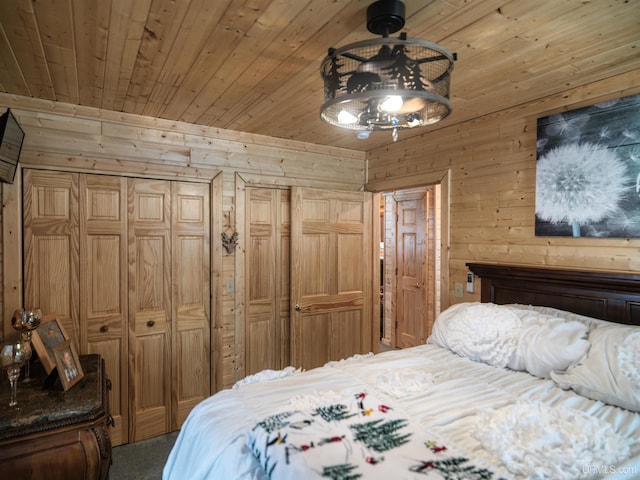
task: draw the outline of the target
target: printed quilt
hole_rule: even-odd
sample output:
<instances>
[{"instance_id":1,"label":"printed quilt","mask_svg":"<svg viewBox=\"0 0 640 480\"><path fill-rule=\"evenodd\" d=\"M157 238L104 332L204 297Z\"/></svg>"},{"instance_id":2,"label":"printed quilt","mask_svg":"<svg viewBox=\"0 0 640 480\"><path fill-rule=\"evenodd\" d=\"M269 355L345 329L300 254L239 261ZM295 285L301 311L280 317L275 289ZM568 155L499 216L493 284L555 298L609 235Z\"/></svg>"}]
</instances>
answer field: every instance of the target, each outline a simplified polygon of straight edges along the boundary
<instances>
[{"instance_id":1,"label":"printed quilt","mask_svg":"<svg viewBox=\"0 0 640 480\"><path fill-rule=\"evenodd\" d=\"M336 401L305 410L287 410L265 418L256 424L248 436L247 444L270 479L320 479L343 480L392 478L397 479L441 479L492 480L498 478L494 472L463 457L396 412L393 406L383 402L366 392L357 392L344 396L340 401Z\"/></svg>"}]
</instances>

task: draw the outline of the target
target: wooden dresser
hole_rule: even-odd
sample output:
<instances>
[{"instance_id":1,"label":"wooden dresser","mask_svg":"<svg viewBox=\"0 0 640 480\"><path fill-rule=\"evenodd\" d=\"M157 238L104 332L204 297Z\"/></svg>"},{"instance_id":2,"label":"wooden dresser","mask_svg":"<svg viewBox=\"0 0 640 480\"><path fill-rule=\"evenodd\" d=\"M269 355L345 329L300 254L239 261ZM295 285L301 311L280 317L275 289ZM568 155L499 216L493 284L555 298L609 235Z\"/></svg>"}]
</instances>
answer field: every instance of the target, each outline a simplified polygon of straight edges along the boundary
<instances>
[{"instance_id":1,"label":"wooden dresser","mask_svg":"<svg viewBox=\"0 0 640 480\"><path fill-rule=\"evenodd\" d=\"M66 393L60 389L44 390L45 374L38 361L31 365L33 381L25 384L20 377L17 394L18 408L9 408L9 386L6 375L0 383L0 470L3 478L20 479L100 480L107 479L111 461L111 443L108 430L110 420L107 396L107 380L104 369L104 363L99 355L87 355L79 357L85 376Z\"/></svg>"}]
</instances>

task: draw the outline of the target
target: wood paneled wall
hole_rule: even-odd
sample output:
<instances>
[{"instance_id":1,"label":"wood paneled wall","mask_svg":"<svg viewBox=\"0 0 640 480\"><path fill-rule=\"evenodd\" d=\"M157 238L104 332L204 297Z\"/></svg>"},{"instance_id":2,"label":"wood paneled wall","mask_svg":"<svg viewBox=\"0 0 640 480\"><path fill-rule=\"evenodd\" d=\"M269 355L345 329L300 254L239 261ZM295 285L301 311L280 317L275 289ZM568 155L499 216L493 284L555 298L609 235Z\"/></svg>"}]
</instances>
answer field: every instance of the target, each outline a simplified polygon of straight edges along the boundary
<instances>
[{"instance_id":1,"label":"wood paneled wall","mask_svg":"<svg viewBox=\"0 0 640 480\"><path fill-rule=\"evenodd\" d=\"M21 159L21 167L203 182L211 183L212 293L212 342L216 389L229 386L244 376L242 341L237 330L238 317L243 310L239 293L244 283L243 238L233 254L226 253L221 243L221 234L240 230L245 218L244 201L236 201L245 192L238 189L238 184L269 186L309 186L332 189L361 190L365 181L365 153L352 150L328 147L145 117L22 97L0 94L0 110L10 107L25 131L25 142ZM0 332L3 336L14 335L9 321L14 309L22 305L21 236L22 222L20 173L14 185L2 184L2 247L0 251L2 265L2 322Z\"/></svg>"},{"instance_id":2,"label":"wood paneled wall","mask_svg":"<svg viewBox=\"0 0 640 480\"><path fill-rule=\"evenodd\" d=\"M419 181L436 181L450 172L450 245L448 266L449 270L448 296L450 303L480 300L478 283L474 294L465 293L462 299L454 297L454 283L465 283L466 261L486 262L632 272L640 272L640 238L592 238L536 237L534 233L535 211L536 118L640 92L640 69L516 107L445 128L430 127L428 132L419 137L368 152L368 189L381 191L413 186Z\"/></svg>"},{"instance_id":3,"label":"wood paneled wall","mask_svg":"<svg viewBox=\"0 0 640 480\"><path fill-rule=\"evenodd\" d=\"M244 308L236 294L243 287L243 241L234 254L227 254L219 241L221 233L237 231L244 222L244 202L236 203L238 178L250 185L293 185L358 190L366 183L372 191L388 191L442 181L449 214L442 217L444 253L441 276L446 281L442 291L443 307L458 300L453 296L454 282L465 283L466 262L474 261L557 266L622 271L640 271L640 239L614 239L534 237L536 118L640 92L640 69L446 128L431 127L422 136L368 152L366 173L364 152L327 147L90 108L0 94L0 107L11 107L27 134L21 164L27 167L209 182L212 190L212 314L213 360L216 388L227 386L244 376L241 343L236 330L238 312ZM7 320L22 301L20 180L12 185L2 184L2 290L3 336L13 333ZM479 293L464 294L463 300L479 300Z\"/></svg>"}]
</instances>

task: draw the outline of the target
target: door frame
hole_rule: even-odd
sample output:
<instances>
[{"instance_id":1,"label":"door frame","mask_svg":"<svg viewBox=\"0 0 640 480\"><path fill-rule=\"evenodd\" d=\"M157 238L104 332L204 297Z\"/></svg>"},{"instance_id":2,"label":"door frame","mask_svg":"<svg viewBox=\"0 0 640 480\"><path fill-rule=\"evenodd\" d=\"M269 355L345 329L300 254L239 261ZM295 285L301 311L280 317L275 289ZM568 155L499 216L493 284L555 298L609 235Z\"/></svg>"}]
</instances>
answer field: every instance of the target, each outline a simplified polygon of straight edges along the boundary
<instances>
[{"instance_id":1,"label":"door frame","mask_svg":"<svg viewBox=\"0 0 640 480\"><path fill-rule=\"evenodd\" d=\"M440 186L436 190L434 197L435 205L435 221L439 234L437 238L439 250L435 264L435 276L433 313L435 318L440 312L448 307L450 295L448 286L450 276L449 267L450 221L450 193L451 171L448 169L443 171L419 174L408 176L396 177L392 179L371 180L364 185L366 190L379 194L425 186ZM385 308L384 331L383 342L395 348L395 317L387 318L387 312ZM394 278L393 285L383 287L392 289L391 295L395 296L396 285ZM381 232L374 232L374 241L379 242ZM379 248L375 248L376 261L378 262ZM379 219L377 216L374 225L380 225ZM387 334L388 329L393 330L393 335ZM379 211L375 209L375 215L379 215ZM378 279L376 285L380 284Z\"/></svg>"}]
</instances>

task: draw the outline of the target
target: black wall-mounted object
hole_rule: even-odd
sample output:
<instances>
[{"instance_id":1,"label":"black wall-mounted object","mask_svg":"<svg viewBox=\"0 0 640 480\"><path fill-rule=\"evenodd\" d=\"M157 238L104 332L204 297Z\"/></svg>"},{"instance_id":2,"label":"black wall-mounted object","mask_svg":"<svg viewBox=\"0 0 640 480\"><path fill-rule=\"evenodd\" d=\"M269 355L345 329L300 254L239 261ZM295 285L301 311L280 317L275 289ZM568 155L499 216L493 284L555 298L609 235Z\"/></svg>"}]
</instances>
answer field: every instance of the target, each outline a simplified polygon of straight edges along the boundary
<instances>
[{"instance_id":1,"label":"black wall-mounted object","mask_svg":"<svg viewBox=\"0 0 640 480\"><path fill-rule=\"evenodd\" d=\"M9 109L5 113L0 116L0 182L9 183L13 183L24 139L24 132Z\"/></svg>"}]
</instances>

